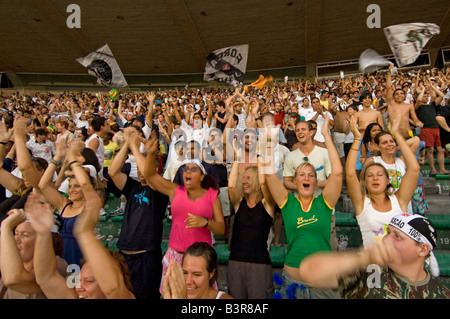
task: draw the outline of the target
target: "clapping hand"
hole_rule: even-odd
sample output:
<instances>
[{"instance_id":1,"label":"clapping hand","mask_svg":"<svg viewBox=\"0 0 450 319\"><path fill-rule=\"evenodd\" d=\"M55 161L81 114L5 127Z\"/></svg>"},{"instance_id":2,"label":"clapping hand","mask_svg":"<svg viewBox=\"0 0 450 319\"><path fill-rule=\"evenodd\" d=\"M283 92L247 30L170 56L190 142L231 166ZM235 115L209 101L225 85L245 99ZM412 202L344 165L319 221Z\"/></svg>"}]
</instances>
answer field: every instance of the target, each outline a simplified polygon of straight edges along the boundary
<instances>
[{"instance_id":1,"label":"clapping hand","mask_svg":"<svg viewBox=\"0 0 450 319\"><path fill-rule=\"evenodd\" d=\"M186 283L182 267L177 261L171 260L168 267L167 271L163 279L162 287L163 299L187 299L187 290Z\"/></svg>"},{"instance_id":2,"label":"clapping hand","mask_svg":"<svg viewBox=\"0 0 450 319\"><path fill-rule=\"evenodd\" d=\"M25 206L25 212L35 232L41 234L50 233L53 225L54 225L54 218L53 214L51 210L51 205L47 203L41 203L39 199L39 195L32 193L28 196Z\"/></svg>"}]
</instances>

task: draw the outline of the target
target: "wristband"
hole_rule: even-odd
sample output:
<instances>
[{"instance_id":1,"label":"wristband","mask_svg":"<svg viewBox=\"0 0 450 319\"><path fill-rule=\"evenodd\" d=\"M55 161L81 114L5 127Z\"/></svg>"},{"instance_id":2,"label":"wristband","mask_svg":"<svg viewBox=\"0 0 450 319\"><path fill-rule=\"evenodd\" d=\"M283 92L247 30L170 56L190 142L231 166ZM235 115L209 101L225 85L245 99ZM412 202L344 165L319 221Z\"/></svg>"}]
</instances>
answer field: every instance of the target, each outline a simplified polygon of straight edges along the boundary
<instances>
[{"instance_id":1,"label":"wristband","mask_svg":"<svg viewBox=\"0 0 450 319\"><path fill-rule=\"evenodd\" d=\"M61 161L57 161L53 159L51 159L50 162L51 163L58 167L59 167L63 164L62 163Z\"/></svg>"},{"instance_id":2,"label":"wristband","mask_svg":"<svg viewBox=\"0 0 450 319\"><path fill-rule=\"evenodd\" d=\"M204 225L203 228L207 228L209 224L209 219L205 217L206 223L205 227Z\"/></svg>"}]
</instances>

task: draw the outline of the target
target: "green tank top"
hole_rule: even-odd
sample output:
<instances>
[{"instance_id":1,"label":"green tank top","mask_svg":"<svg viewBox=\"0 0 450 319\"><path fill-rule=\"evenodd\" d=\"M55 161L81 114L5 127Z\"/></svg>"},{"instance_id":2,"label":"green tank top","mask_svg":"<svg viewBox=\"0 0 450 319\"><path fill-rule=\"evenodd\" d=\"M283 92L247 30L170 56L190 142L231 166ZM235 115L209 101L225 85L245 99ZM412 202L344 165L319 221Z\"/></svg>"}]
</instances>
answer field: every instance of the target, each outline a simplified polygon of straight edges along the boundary
<instances>
[{"instance_id":1,"label":"green tank top","mask_svg":"<svg viewBox=\"0 0 450 319\"><path fill-rule=\"evenodd\" d=\"M331 251L330 239L331 231L332 208L325 201L322 194L312 200L309 208L303 209L299 199L289 193L286 201L281 208L287 239L287 253L285 259L285 265L298 268L302 260L307 256L313 253L321 251Z\"/></svg>"}]
</instances>

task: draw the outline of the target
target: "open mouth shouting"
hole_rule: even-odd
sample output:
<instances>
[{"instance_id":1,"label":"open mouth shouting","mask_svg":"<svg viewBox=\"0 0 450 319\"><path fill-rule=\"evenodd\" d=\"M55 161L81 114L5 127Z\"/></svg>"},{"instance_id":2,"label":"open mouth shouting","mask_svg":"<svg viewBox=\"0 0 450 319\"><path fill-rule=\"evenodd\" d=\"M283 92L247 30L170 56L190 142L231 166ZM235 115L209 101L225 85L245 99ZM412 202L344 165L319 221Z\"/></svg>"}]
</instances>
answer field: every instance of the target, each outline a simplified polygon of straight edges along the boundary
<instances>
[{"instance_id":1,"label":"open mouth shouting","mask_svg":"<svg viewBox=\"0 0 450 319\"><path fill-rule=\"evenodd\" d=\"M302 182L302 185L305 190L309 190L311 186L311 184L309 183L304 182L303 184Z\"/></svg>"}]
</instances>

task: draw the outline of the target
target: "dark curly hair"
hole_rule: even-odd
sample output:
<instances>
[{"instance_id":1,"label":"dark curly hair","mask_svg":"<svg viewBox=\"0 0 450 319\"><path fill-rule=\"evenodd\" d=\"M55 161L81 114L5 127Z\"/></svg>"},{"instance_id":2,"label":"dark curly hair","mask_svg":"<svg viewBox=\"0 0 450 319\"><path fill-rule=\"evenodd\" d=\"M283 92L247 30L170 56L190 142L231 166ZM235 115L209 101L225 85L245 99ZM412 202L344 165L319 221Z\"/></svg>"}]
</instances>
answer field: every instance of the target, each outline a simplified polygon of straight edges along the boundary
<instances>
[{"instance_id":1,"label":"dark curly hair","mask_svg":"<svg viewBox=\"0 0 450 319\"><path fill-rule=\"evenodd\" d=\"M364 135L362 140L364 144L367 148L367 144L371 141L370 131L371 132L372 127L377 126L379 126L382 132L383 130L383 128L377 123L370 123L366 128L364 134Z\"/></svg>"}]
</instances>

